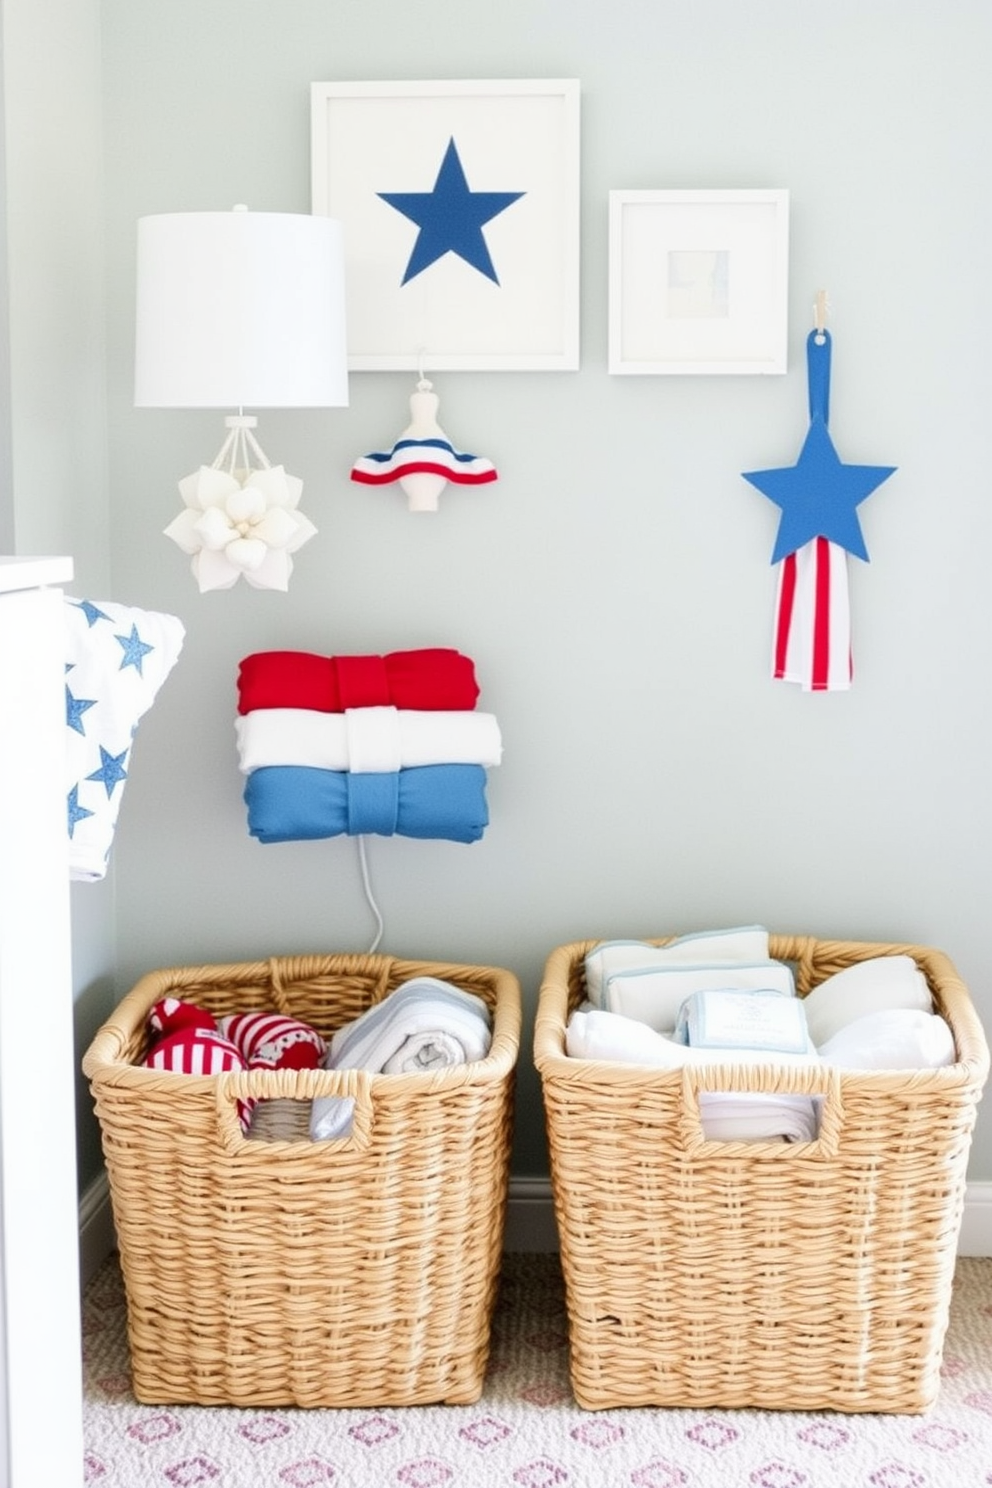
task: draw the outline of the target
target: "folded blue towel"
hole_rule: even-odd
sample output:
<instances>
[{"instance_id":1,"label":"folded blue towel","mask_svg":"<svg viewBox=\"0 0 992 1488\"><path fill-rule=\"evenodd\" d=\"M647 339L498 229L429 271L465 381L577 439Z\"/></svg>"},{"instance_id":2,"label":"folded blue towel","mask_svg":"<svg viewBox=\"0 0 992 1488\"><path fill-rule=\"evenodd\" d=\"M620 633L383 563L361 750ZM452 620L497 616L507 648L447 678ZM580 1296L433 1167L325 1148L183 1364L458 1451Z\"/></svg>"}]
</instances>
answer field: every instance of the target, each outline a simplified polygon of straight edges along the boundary
<instances>
[{"instance_id":1,"label":"folded blue towel","mask_svg":"<svg viewBox=\"0 0 992 1488\"><path fill-rule=\"evenodd\" d=\"M489 820L485 795L486 769L473 764L442 764L404 769L389 773L356 773L301 766L267 766L252 771L247 778L244 793L250 835L265 843L328 838L338 835L398 834L414 838L439 838L468 843L480 839Z\"/></svg>"}]
</instances>

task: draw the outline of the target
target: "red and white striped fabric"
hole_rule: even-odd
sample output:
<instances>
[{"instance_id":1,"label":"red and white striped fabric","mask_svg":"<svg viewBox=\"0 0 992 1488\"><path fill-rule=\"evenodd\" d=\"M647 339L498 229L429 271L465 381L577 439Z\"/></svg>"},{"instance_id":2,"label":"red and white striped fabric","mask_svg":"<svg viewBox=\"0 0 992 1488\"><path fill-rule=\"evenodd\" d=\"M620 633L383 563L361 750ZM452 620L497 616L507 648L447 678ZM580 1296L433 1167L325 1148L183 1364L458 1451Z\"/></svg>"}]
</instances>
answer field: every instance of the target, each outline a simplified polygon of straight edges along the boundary
<instances>
[{"instance_id":1,"label":"red and white striped fabric","mask_svg":"<svg viewBox=\"0 0 992 1488\"><path fill-rule=\"evenodd\" d=\"M238 1048L218 1031L205 1028L179 1030L156 1043L149 1052L146 1062L149 1067L183 1074L208 1075L247 1067L246 1062Z\"/></svg>"},{"instance_id":2,"label":"red and white striped fabric","mask_svg":"<svg viewBox=\"0 0 992 1488\"><path fill-rule=\"evenodd\" d=\"M249 1066L237 1047L218 1030L198 1027L180 1029L162 1039L151 1048L145 1059L146 1066L157 1070L190 1075L213 1075L232 1070L244 1070ZM242 1130L247 1133L256 1101L238 1101L238 1114Z\"/></svg>"},{"instance_id":3,"label":"red and white striped fabric","mask_svg":"<svg viewBox=\"0 0 992 1488\"><path fill-rule=\"evenodd\" d=\"M305 1023L278 1013L250 1012L225 1016L220 1021L220 1031L235 1046L249 1066L261 1065L281 1069L299 1069L318 1068L327 1049L324 1041L316 1031Z\"/></svg>"},{"instance_id":4,"label":"red and white striped fabric","mask_svg":"<svg viewBox=\"0 0 992 1488\"><path fill-rule=\"evenodd\" d=\"M779 565L775 613L773 677L795 683L808 691L849 690L853 678L847 560L846 550L820 535L785 557Z\"/></svg>"}]
</instances>

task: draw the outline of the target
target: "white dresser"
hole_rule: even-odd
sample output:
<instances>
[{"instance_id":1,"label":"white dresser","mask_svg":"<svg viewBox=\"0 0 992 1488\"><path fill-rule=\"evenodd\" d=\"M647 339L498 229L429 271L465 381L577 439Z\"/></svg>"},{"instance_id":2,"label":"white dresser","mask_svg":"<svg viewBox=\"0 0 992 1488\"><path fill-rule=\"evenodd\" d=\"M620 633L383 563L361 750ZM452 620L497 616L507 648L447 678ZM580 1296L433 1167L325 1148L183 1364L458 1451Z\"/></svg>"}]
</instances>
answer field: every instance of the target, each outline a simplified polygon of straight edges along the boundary
<instances>
[{"instance_id":1,"label":"white dresser","mask_svg":"<svg viewBox=\"0 0 992 1488\"><path fill-rule=\"evenodd\" d=\"M73 577L70 558L0 558L0 1330L0 1488L82 1488L83 1470L78 1241L69 887L66 854L64 624L61 585Z\"/></svg>"}]
</instances>

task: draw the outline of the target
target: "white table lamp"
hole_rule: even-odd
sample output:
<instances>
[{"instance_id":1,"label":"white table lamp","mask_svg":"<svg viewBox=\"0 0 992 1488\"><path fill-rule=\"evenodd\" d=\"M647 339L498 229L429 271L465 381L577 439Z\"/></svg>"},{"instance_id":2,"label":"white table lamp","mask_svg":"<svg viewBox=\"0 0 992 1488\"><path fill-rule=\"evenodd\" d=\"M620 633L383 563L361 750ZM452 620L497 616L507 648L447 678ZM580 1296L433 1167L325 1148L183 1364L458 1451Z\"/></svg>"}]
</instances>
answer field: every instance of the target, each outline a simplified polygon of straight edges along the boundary
<instances>
[{"instance_id":1,"label":"white table lamp","mask_svg":"<svg viewBox=\"0 0 992 1488\"><path fill-rule=\"evenodd\" d=\"M186 507L165 531L190 557L201 590L232 587L241 575L252 587L287 589L293 554L316 530L297 508L303 482L269 463L253 433L257 419L245 409L341 407L348 403L343 242L340 223L327 217L255 212L236 206L232 211L164 214L138 220L135 403L136 407L237 409L226 418L227 435L216 459L179 483Z\"/></svg>"}]
</instances>

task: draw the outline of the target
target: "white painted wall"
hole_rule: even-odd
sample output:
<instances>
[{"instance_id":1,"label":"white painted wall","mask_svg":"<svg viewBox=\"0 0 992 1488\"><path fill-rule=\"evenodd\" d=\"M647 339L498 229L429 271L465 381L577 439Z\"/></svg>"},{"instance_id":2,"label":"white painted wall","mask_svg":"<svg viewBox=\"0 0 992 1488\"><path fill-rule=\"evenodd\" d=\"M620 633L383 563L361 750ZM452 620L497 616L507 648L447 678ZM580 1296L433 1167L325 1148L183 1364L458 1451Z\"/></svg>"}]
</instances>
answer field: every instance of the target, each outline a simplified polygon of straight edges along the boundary
<instances>
[{"instance_id":1,"label":"white painted wall","mask_svg":"<svg viewBox=\"0 0 992 1488\"><path fill-rule=\"evenodd\" d=\"M992 592L989 583L987 257L992 211L984 184L992 148L991 11L985 0L840 0L818 7L773 0L644 3L640 0L435 0L429 8L383 0L102 0L109 329L111 557L114 599L178 613L188 629L183 658L139 732L117 842L117 917L123 986L148 966L310 949L365 947L372 934L353 841L262 847L248 839L233 744L236 663L247 651L284 646L343 652L450 643L475 657L486 706L503 725L506 762L490 776L491 829L477 846L374 840L369 857L391 951L507 964L520 974L532 1009L546 952L573 937L643 935L759 920L782 931L937 943L954 957L981 1009L992 1012L992 946L988 934L992 792L989 752ZM133 410L130 395L135 220L145 212L215 208L309 210L309 83L316 79L428 78L577 76L582 82L582 370L571 374L437 374L443 425L454 440L497 461L500 483L479 495L446 494L436 517L408 515L399 496L350 484L350 462L403 428L411 376L356 373L350 410L266 416L262 442L304 480L304 508L321 531L300 555L289 594L197 594L181 553L159 535L179 507L176 480L215 453L221 430L214 415ZM787 186L792 202L790 371L783 378L611 378L606 374L607 196L609 189ZM741 471L793 460L807 423L803 346L815 291L829 289L835 342L831 429L844 459L900 467L861 511L872 564L851 563L856 682L851 694L812 698L768 680L776 510L740 479ZM522 1057L515 1171L544 1171L543 1118L527 1045ZM972 1176L992 1178L992 1121L981 1116Z\"/></svg>"}]
</instances>

